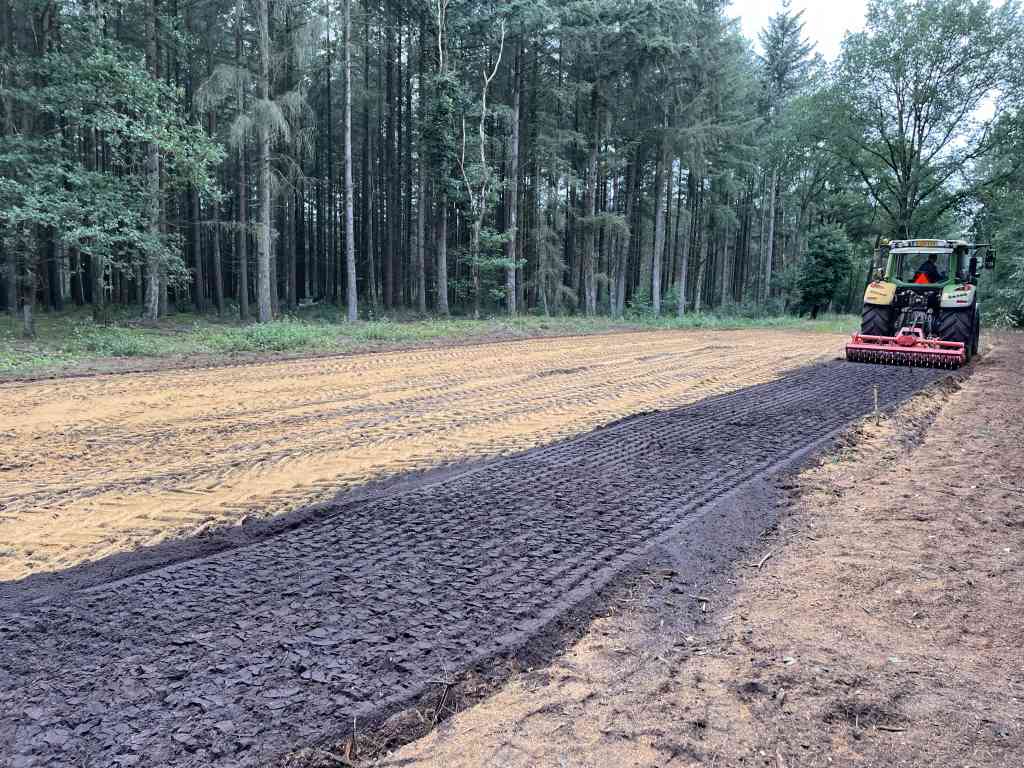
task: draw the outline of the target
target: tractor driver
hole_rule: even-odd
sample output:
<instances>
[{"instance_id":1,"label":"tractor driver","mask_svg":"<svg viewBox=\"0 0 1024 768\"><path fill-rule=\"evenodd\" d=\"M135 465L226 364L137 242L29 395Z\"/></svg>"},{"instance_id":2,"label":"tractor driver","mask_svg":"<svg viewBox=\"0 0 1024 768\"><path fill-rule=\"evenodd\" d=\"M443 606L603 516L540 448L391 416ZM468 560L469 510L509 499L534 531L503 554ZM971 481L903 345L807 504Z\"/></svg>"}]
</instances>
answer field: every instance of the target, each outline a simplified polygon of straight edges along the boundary
<instances>
[{"instance_id":1,"label":"tractor driver","mask_svg":"<svg viewBox=\"0 0 1024 768\"><path fill-rule=\"evenodd\" d=\"M915 274L914 283L924 283L933 284L941 281L942 276L937 266L937 254L933 253L927 255L926 261L921 265Z\"/></svg>"}]
</instances>

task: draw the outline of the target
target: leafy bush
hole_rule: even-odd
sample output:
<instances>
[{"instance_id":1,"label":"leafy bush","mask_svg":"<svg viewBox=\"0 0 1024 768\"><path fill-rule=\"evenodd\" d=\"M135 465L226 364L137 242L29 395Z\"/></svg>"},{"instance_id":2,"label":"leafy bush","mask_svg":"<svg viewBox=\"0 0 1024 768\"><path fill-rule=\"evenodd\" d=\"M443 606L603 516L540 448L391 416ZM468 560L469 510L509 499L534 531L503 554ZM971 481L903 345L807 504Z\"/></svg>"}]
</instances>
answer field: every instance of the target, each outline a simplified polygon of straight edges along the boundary
<instances>
[{"instance_id":1,"label":"leafy bush","mask_svg":"<svg viewBox=\"0 0 1024 768\"><path fill-rule=\"evenodd\" d=\"M331 346L337 337L337 329L325 325L304 323L288 317L270 323L253 325L216 331L205 335L203 342L215 351L231 353L248 352L281 352L317 346Z\"/></svg>"},{"instance_id":2,"label":"leafy bush","mask_svg":"<svg viewBox=\"0 0 1024 768\"><path fill-rule=\"evenodd\" d=\"M100 326L78 325L73 330L67 346L69 352L83 352L98 356L113 357L132 357L158 354L160 350L157 340L147 335L145 331L109 326Z\"/></svg>"},{"instance_id":3,"label":"leafy bush","mask_svg":"<svg viewBox=\"0 0 1024 768\"><path fill-rule=\"evenodd\" d=\"M810 313L812 318L816 318L820 310L826 307L832 302L841 286L841 279L849 270L850 243L841 225L825 225L813 230L808 241L808 254L802 264L797 281L799 300L799 314Z\"/></svg>"}]
</instances>

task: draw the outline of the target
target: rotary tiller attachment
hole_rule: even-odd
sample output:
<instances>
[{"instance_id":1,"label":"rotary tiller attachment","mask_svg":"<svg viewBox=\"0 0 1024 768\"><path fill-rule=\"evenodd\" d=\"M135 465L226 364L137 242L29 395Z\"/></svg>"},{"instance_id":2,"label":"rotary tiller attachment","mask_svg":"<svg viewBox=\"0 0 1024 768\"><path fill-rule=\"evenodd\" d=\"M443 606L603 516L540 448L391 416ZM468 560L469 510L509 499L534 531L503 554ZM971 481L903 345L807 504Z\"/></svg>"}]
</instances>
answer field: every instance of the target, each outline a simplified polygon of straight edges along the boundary
<instances>
[{"instance_id":1,"label":"rotary tiller attachment","mask_svg":"<svg viewBox=\"0 0 1024 768\"><path fill-rule=\"evenodd\" d=\"M846 360L856 362L919 367L954 369L958 368L966 362L966 352L964 343L925 338L922 330L918 328L903 328L895 337L855 334L846 348Z\"/></svg>"}]
</instances>

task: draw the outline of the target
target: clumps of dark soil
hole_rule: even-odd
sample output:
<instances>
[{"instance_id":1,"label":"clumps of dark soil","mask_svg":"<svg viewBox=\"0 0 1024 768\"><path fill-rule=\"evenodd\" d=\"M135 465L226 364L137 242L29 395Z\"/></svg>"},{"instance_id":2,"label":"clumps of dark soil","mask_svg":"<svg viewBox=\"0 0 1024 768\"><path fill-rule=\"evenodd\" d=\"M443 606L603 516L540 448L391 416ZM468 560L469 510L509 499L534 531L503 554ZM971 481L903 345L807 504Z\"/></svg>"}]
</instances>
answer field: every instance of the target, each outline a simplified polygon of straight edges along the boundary
<instances>
[{"instance_id":1,"label":"clumps of dark soil","mask_svg":"<svg viewBox=\"0 0 1024 768\"><path fill-rule=\"evenodd\" d=\"M1024 603L1024 542L1018 522L1024 518L1024 424L1016 416L1024 407L1018 372L1024 368L1024 336L1009 336L994 356L976 362L972 378L934 387L877 420L870 416L793 484L779 481L776 502L788 499L776 525L765 525L766 537L713 582L665 589L647 585L648 599L596 620L580 641L550 664L548 685L526 691L514 678L488 701L453 718L446 727L382 760L380 764L470 768L491 764L520 768L543 765L760 766L771 768L811 765L1006 768L1019 763L1024 725L1024 668L1019 661L1024 615L1006 607ZM921 467L942 468L942 482L922 482Z\"/></svg>"},{"instance_id":2,"label":"clumps of dark soil","mask_svg":"<svg viewBox=\"0 0 1024 768\"><path fill-rule=\"evenodd\" d=\"M848 695L837 698L825 708L821 719L827 724L845 724L858 730L872 728L877 728L896 732L904 730L905 715L900 712L898 705L899 694L886 696L878 695L872 696L863 693L855 695Z\"/></svg>"}]
</instances>

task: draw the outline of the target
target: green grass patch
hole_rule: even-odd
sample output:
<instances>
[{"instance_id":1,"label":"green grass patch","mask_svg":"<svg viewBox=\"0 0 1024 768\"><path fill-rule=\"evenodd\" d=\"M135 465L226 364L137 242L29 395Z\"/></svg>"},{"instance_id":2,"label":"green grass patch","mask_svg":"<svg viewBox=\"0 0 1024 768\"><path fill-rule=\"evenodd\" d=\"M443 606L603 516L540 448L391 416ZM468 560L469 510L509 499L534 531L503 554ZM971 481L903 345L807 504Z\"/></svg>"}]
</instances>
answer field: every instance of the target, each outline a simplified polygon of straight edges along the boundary
<instances>
[{"instance_id":1,"label":"green grass patch","mask_svg":"<svg viewBox=\"0 0 1024 768\"><path fill-rule=\"evenodd\" d=\"M230 328L196 328L196 341L201 351L231 353L283 352L316 348L331 349L336 345L338 327L325 324L310 323L288 318L269 323Z\"/></svg>"},{"instance_id":2,"label":"green grass patch","mask_svg":"<svg viewBox=\"0 0 1024 768\"><path fill-rule=\"evenodd\" d=\"M112 324L96 324L86 309L57 314L40 312L36 316L36 338L21 339L20 326L9 319L0 319L0 374L23 374L66 369L109 358L150 358L197 355L273 354L311 352L344 352L439 343L589 334L628 330L685 329L719 330L768 328L849 334L859 326L856 315L828 315L813 321L790 316L750 317L739 314L689 314L681 318L635 314L623 319L574 316L561 317L521 316L513 319L496 317L475 321L467 318L390 320L383 319L347 324L335 308L321 306L265 324L241 325L209 316L175 314L151 328L123 311Z\"/></svg>"}]
</instances>

